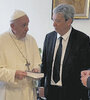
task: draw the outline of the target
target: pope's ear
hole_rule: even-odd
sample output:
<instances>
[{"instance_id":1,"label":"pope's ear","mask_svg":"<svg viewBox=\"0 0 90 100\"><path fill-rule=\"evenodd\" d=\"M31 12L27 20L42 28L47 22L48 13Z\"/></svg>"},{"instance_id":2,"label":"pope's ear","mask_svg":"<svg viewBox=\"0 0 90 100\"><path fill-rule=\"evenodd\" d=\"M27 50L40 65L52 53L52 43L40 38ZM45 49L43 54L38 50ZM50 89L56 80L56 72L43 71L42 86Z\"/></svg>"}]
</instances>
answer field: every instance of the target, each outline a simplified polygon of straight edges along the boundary
<instances>
[{"instance_id":1,"label":"pope's ear","mask_svg":"<svg viewBox=\"0 0 90 100\"><path fill-rule=\"evenodd\" d=\"M11 28L14 28L14 24L12 22L10 25Z\"/></svg>"}]
</instances>

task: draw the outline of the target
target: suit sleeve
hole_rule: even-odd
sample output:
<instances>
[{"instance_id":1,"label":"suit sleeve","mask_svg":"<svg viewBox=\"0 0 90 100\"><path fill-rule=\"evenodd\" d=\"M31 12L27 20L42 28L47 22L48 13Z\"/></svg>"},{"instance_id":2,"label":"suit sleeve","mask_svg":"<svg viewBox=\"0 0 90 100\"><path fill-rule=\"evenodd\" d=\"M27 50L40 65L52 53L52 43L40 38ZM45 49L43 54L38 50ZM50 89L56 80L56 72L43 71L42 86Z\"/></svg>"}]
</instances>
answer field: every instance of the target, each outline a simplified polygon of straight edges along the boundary
<instances>
[{"instance_id":1,"label":"suit sleeve","mask_svg":"<svg viewBox=\"0 0 90 100\"><path fill-rule=\"evenodd\" d=\"M87 88L90 89L90 77L88 77L87 82Z\"/></svg>"}]
</instances>

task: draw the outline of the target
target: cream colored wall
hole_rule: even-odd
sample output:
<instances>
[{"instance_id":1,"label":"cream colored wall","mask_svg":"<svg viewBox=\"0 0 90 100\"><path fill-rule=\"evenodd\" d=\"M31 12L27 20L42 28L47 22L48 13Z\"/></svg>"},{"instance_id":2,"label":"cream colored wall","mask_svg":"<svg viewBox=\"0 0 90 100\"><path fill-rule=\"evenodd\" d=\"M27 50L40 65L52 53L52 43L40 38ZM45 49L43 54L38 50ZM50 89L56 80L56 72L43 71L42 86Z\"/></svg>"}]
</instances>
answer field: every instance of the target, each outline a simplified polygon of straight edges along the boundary
<instances>
[{"instance_id":1,"label":"cream colored wall","mask_svg":"<svg viewBox=\"0 0 90 100\"><path fill-rule=\"evenodd\" d=\"M29 32L28 33L32 35L33 35L36 40L38 44L38 48L39 47L43 48L43 42L46 34L54 29L53 27L53 23L51 19L52 2L52 1L53 0L0 0L0 33L4 33L3 32L8 30L9 28L9 23L10 17L15 9L20 9L25 11L28 15L30 19L29 30ZM84 32L89 35L90 35L90 19L85 20L87 19L82 20L84 19L80 20L74 20L73 24L71 25L75 28Z\"/></svg>"}]
</instances>

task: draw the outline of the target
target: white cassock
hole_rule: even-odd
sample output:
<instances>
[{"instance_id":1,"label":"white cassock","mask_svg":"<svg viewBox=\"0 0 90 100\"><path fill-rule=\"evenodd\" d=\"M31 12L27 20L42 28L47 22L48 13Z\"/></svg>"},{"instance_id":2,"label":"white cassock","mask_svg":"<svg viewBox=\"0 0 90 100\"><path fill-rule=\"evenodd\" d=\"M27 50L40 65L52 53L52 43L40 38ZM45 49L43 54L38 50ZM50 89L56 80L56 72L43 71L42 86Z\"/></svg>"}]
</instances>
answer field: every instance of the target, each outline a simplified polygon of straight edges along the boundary
<instances>
[{"instance_id":1,"label":"white cassock","mask_svg":"<svg viewBox=\"0 0 90 100\"><path fill-rule=\"evenodd\" d=\"M3 34L0 37L0 100L36 100L36 92L32 90L35 90L35 85L33 79L26 77L25 79L21 80L16 80L15 78L15 74L16 70L20 70L24 71L27 70L27 66L25 66L26 62L26 60L25 59L26 57L29 63L30 61L30 70L32 70L34 68L38 68L40 69L41 60L38 48L36 42L32 36L27 34L25 38L20 40L17 39L12 32L7 32ZM15 44L16 42L17 46L19 47L20 51L18 49ZM21 51L25 57L23 57L21 53L19 52ZM11 37L12 35L13 39ZM14 41L13 40L14 38ZM15 43L14 42L15 41Z\"/></svg>"}]
</instances>

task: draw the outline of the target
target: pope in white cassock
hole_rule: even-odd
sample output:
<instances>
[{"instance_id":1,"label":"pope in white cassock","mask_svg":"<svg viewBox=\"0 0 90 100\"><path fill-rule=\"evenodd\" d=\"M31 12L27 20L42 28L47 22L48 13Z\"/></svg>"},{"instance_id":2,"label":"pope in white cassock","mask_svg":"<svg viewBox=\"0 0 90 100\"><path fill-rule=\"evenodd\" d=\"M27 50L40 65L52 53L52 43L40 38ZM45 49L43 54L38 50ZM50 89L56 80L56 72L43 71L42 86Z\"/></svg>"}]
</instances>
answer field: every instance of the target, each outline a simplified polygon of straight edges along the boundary
<instances>
[{"instance_id":1,"label":"pope in white cassock","mask_svg":"<svg viewBox=\"0 0 90 100\"><path fill-rule=\"evenodd\" d=\"M35 86L34 82L35 82L32 78L28 77L27 76L27 72L25 71L40 72L40 67L41 61L38 49L36 42L32 36L27 34L28 28L29 19L25 12L24 12L20 10L16 10L13 14L10 23L10 27L11 27L10 31L3 33L0 37L0 100L36 100L36 95Z\"/></svg>"}]
</instances>

